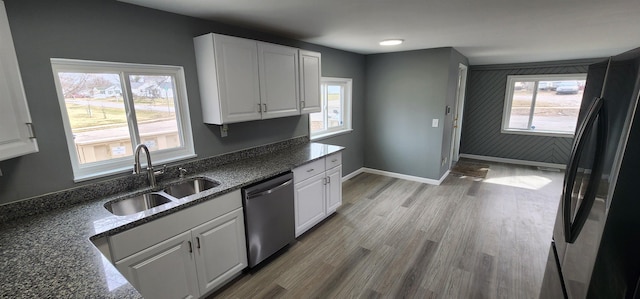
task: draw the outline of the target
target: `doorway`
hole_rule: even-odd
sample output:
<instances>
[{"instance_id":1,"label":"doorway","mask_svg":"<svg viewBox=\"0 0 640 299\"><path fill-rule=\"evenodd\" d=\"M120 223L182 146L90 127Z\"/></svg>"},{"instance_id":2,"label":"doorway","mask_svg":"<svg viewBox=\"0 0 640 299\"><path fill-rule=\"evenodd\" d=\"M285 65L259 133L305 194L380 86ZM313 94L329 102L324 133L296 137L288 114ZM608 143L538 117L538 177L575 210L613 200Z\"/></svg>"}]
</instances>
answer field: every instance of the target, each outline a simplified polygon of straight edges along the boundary
<instances>
[{"instance_id":1,"label":"doorway","mask_svg":"<svg viewBox=\"0 0 640 299\"><path fill-rule=\"evenodd\" d=\"M456 97L454 109L453 125L452 136L451 141L452 139L450 158L450 168L459 160L460 150L460 146L461 130L463 114L465 93L466 89L467 74L468 68L465 64L459 64L458 73L458 83L456 93Z\"/></svg>"}]
</instances>

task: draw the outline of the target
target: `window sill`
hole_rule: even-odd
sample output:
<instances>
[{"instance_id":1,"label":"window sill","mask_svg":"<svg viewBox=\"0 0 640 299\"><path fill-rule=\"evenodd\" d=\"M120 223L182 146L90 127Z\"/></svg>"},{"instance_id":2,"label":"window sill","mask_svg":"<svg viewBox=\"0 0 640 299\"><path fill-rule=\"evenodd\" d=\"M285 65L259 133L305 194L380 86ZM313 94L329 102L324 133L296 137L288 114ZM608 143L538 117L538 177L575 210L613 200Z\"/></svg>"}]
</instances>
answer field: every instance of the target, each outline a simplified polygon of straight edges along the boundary
<instances>
[{"instance_id":1,"label":"window sill","mask_svg":"<svg viewBox=\"0 0 640 299\"><path fill-rule=\"evenodd\" d=\"M537 131L525 130L507 129L503 129L502 128L501 133L506 134L522 135L541 136L547 137L568 138L573 138L575 134L569 133L559 133L547 131Z\"/></svg>"},{"instance_id":2,"label":"window sill","mask_svg":"<svg viewBox=\"0 0 640 299\"><path fill-rule=\"evenodd\" d=\"M332 137L349 133L353 131L353 129L344 129L344 130L328 132L327 133L319 134L314 136L310 136L310 140L312 141L316 141L329 138Z\"/></svg>"}]
</instances>

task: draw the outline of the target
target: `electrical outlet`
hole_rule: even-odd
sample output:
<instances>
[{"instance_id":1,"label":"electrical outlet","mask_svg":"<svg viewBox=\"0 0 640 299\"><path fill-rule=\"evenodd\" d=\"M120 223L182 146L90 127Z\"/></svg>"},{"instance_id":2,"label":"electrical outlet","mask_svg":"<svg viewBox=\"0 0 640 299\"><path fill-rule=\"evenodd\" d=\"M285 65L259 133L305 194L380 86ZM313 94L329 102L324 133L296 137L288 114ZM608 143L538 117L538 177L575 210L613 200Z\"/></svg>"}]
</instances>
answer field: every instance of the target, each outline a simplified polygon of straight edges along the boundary
<instances>
[{"instance_id":1,"label":"electrical outlet","mask_svg":"<svg viewBox=\"0 0 640 299\"><path fill-rule=\"evenodd\" d=\"M227 124L223 124L220 128L221 137L227 137L228 135L228 126Z\"/></svg>"},{"instance_id":2,"label":"electrical outlet","mask_svg":"<svg viewBox=\"0 0 640 299\"><path fill-rule=\"evenodd\" d=\"M432 122L432 127L434 127L434 128L438 127L439 123L439 119L433 119Z\"/></svg>"}]
</instances>

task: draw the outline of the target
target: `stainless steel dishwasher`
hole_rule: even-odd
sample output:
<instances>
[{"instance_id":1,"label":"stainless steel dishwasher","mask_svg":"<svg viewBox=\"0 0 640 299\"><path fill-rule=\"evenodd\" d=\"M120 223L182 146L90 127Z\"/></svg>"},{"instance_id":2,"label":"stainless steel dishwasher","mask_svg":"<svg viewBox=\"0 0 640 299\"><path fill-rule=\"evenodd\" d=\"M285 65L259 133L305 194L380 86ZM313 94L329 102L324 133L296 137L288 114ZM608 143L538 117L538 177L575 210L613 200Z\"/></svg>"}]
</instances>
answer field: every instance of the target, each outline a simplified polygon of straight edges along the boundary
<instances>
[{"instance_id":1,"label":"stainless steel dishwasher","mask_svg":"<svg viewBox=\"0 0 640 299\"><path fill-rule=\"evenodd\" d=\"M245 222L248 250L248 259L249 267L252 268L287 245L295 240L294 192L293 185L293 174L290 172L283 175L271 178L265 181L243 189L242 192L245 218Z\"/></svg>"}]
</instances>

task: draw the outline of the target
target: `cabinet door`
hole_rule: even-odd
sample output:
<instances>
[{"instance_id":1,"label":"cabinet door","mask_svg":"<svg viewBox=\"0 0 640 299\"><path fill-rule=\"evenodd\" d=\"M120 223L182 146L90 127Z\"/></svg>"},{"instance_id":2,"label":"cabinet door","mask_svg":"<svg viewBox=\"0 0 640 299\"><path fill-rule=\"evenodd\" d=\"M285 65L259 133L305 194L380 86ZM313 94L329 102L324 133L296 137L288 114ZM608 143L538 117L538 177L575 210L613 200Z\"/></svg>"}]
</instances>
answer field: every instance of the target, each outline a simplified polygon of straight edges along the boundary
<instances>
[{"instance_id":1,"label":"cabinet door","mask_svg":"<svg viewBox=\"0 0 640 299\"><path fill-rule=\"evenodd\" d=\"M309 113L320 112L322 107L321 106L320 82L321 76L321 54L316 52L301 50L299 51L300 61L300 68L301 104L301 113Z\"/></svg>"},{"instance_id":2,"label":"cabinet door","mask_svg":"<svg viewBox=\"0 0 640 299\"><path fill-rule=\"evenodd\" d=\"M38 151L37 143L31 131L31 120L22 83L13 42L5 9L4 2L0 1L0 161L11 158Z\"/></svg>"},{"instance_id":3,"label":"cabinet door","mask_svg":"<svg viewBox=\"0 0 640 299\"><path fill-rule=\"evenodd\" d=\"M217 288L247 266L247 259L243 213L243 209L240 208L199 226L192 230L192 234L195 247L197 268L200 293L204 294Z\"/></svg>"},{"instance_id":4,"label":"cabinet door","mask_svg":"<svg viewBox=\"0 0 640 299\"><path fill-rule=\"evenodd\" d=\"M342 184L341 180L342 176L341 165L328 170L326 173L327 180L328 182L326 192L327 190L327 196L326 200L327 204L327 215L328 215L336 211L336 210L342 203Z\"/></svg>"},{"instance_id":5,"label":"cabinet door","mask_svg":"<svg viewBox=\"0 0 640 299\"><path fill-rule=\"evenodd\" d=\"M260 91L257 41L215 34L213 34L214 39L215 59L218 77L219 97L222 119L223 123L228 123L260 119L261 118ZM215 84L214 81L209 84Z\"/></svg>"},{"instance_id":6,"label":"cabinet door","mask_svg":"<svg viewBox=\"0 0 640 299\"><path fill-rule=\"evenodd\" d=\"M262 106L262 118L264 119L296 115L300 114L298 103L299 102L298 49L294 48L266 43L258 42L258 47L260 71L260 87Z\"/></svg>"},{"instance_id":7,"label":"cabinet door","mask_svg":"<svg viewBox=\"0 0 640 299\"><path fill-rule=\"evenodd\" d=\"M295 232L296 237L297 237L325 218L325 177L324 172L320 174L296 184L294 188L295 194L294 198L295 214L295 223L296 227Z\"/></svg>"},{"instance_id":8,"label":"cabinet door","mask_svg":"<svg viewBox=\"0 0 640 299\"><path fill-rule=\"evenodd\" d=\"M191 239L191 232L188 231L167 240L126 258L116 262L116 267L131 284L146 298L198 298L199 296L195 265L193 258Z\"/></svg>"}]
</instances>

